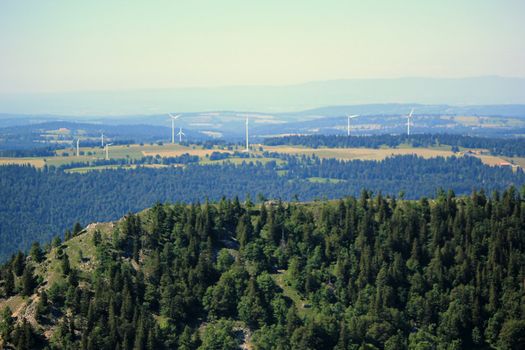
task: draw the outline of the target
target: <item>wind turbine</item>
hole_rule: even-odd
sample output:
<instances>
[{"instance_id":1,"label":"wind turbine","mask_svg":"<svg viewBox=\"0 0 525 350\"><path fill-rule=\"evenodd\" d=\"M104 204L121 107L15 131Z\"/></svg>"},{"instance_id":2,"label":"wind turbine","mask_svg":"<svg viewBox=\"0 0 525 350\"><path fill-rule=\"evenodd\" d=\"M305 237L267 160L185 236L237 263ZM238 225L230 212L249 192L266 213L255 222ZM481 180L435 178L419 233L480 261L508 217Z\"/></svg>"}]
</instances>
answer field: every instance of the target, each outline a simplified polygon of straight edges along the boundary
<instances>
[{"instance_id":1,"label":"wind turbine","mask_svg":"<svg viewBox=\"0 0 525 350\"><path fill-rule=\"evenodd\" d=\"M167 114L169 115L171 120L172 134L171 143L174 144L175 142L175 120L179 118L181 115L179 114L174 116L170 113Z\"/></svg>"},{"instance_id":2,"label":"wind turbine","mask_svg":"<svg viewBox=\"0 0 525 350\"><path fill-rule=\"evenodd\" d=\"M350 127L350 123L351 119L357 118L360 115L347 115L347 136L350 136L350 131L351 131Z\"/></svg>"},{"instance_id":3,"label":"wind turbine","mask_svg":"<svg viewBox=\"0 0 525 350\"><path fill-rule=\"evenodd\" d=\"M413 117L412 116L414 111L413 107L410 112L406 117L407 117L407 135L410 136L410 126L413 125L412 121Z\"/></svg>"},{"instance_id":4,"label":"wind turbine","mask_svg":"<svg viewBox=\"0 0 525 350\"><path fill-rule=\"evenodd\" d=\"M182 136L186 136L185 135L182 130L182 128L180 128L179 132L177 134L179 137L179 145L182 141Z\"/></svg>"},{"instance_id":5,"label":"wind turbine","mask_svg":"<svg viewBox=\"0 0 525 350\"><path fill-rule=\"evenodd\" d=\"M244 117L245 119L245 148L244 152L248 152L250 151L249 144L249 119L250 115L248 114L238 114L235 116L240 117Z\"/></svg>"},{"instance_id":6,"label":"wind turbine","mask_svg":"<svg viewBox=\"0 0 525 350\"><path fill-rule=\"evenodd\" d=\"M78 158L80 154L79 153L79 146L80 138L78 138L76 142L76 155Z\"/></svg>"},{"instance_id":7,"label":"wind turbine","mask_svg":"<svg viewBox=\"0 0 525 350\"><path fill-rule=\"evenodd\" d=\"M102 131L101 136L101 147L104 147L104 135Z\"/></svg>"},{"instance_id":8,"label":"wind turbine","mask_svg":"<svg viewBox=\"0 0 525 350\"><path fill-rule=\"evenodd\" d=\"M111 143L109 143L105 145L105 160L109 160L109 146L114 144Z\"/></svg>"}]
</instances>

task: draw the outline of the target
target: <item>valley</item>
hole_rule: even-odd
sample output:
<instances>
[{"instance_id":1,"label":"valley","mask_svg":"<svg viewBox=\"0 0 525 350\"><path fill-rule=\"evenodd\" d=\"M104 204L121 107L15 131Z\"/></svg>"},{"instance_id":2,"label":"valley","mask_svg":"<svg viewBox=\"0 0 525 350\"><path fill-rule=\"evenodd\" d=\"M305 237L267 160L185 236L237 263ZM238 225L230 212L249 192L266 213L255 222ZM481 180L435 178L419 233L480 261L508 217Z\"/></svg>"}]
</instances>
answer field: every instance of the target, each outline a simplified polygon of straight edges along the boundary
<instances>
[{"instance_id":1,"label":"valley","mask_svg":"<svg viewBox=\"0 0 525 350\"><path fill-rule=\"evenodd\" d=\"M525 1L507 1L241 1L6 1L0 1L0 350L525 350L525 20Z\"/></svg>"}]
</instances>

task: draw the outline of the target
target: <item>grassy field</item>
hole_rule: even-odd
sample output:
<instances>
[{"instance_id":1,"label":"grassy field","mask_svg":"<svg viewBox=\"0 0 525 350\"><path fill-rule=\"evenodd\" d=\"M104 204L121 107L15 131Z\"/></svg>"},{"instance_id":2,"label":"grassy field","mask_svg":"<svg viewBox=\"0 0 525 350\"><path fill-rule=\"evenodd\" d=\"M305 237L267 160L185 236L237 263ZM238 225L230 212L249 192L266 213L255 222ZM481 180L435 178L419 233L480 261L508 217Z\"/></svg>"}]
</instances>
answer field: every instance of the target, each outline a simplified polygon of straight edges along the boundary
<instances>
[{"instance_id":1,"label":"grassy field","mask_svg":"<svg viewBox=\"0 0 525 350\"><path fill-rule=\"evenodd\" d=\"M285 271L280 271L275 274L271 274L271 276L274 280L277 285L282 289L284 295L292 300L297 309L299 316L304 319L306 316L310 316L313 312L310 305L308 301L302 298L297 291L288 284Z\"/></svg>"},{"instance_id":2,"label":"grassy field","mask_svg":"<svg viewBox=\"0 0 525 350\"><path fill-rule=\"evenodd\" d=\"M424 158L462 156L461 154L456 154L451 151L450 146L444 146L429 148L417 148L406 145L402 145L398 148L381 148L377 149L367 148L322 148L316 149L297 146L264 146L265 151L301 155L316 155L321 158L334 158L344 160L353 160L357 159L364 160L382 160L388 157L400 155L409 155L413 154ZM515 157L504 157L482 154L474 156L480 159L485 164L492 166L497 166L505 162L509 162L521 167L525 168L525 158ZM466 152L466 149L461 150Z\"/></svg>"},{"instance_id":3,"label":"grassy field","mask_svg":"<svg viewBox=\"0 0 525 350\"><path fill-rule=\"evenodd\" d=\"M113 223L99 223L88 226L83 233L63 243L60 248L68 255L71 267L76 268L83 267L79 270L82 271L81 278L83 274L91 273L94 263L96 247L92 244L93 234L97 228L103 236L108 237L111 235L113 228ZM61 266L61 260L57 258L59 248L52 248L43 264L38 265L35 270L35 274L43 277L46 282L45 287L46 289L50 288L53 283L64 279Z\"/></svg>"},{"instance_id":4,"label":"grassy field","mask_svg":"<svg viewBox=\"0 0 525 350\"><path fill-rule=\"evenodd\" d=\"M261 156L263 151L297 155L315 155L321 158L334 158L342 160L374 160L379 161L392 156L413 154L426 158L440 157L461 156L452 152L449 146L444 145L439 147L425 148L415 148L408 145L401 145L397 148L390 148L384 147L376 149L368 148L321 148L317 149L299 146L272 146L254 145L252 155ZM148 144L143 145L135 144L131 145L122 145L110 146L109 155L111 159L139 159L145 156L174 157L187 154L199 157L201 164L219 164L225 162L239 164L250 161L258 161L264 163L274 160L280 165L284 161L274 158L253 158L249 159L237 157L230 158L223 160L209 160L209 156L215 151L233 154L233 151L219 148L207 149L197 146L187 146L175 144L152 145ZM0 158L0 165L13 164L29 164L40 168L46 165L58 166L78 162L88 162L105 159L105 151L99 147L81 147L80 151L84 154L77 157L73 148L69 148L57 151L55 157L5 158ZM504 162L510 162L521 167L525 167L525 158L501 157L482 154L474 156L480 158L487 165L496 166ZM133 168L133 165L117 166L98 166L80 167L68 170L70 172L84 173L88 171L111 169L118 167Z\"/></svg>"},{"instance_id":5,"label":"grassy field","mask_svg":"<svg viewBox=\"0 0 525 350\"><path fill-rule=\"evenodd\" d=\"M142 152L144 156L154 156L158 155L162 157L176 157L186 153L191 155L198 156L201 158L206 158L206 156L210 156L212 152L218 150L199 149L195 149L181 146L181 148L174 150L170 149L166 149L146 150ZM228 153L232 153L234 152L225 150L220 152Z\"/></svg>"},{"instance_id":6,"label":"grassy field","mask_svg":"<svg viewBox=\"0 0 525 350\"><path fill-rule=\"evenodd\" d=\"M133 144L131 145L121 145L109 146L109 156L113 159L122 159L126 158L133 159L139 159L146 155L154 155L162 153L160 152L186 150L187 148L183 146L170 144L164 145L147 145ZM105 150L99 147L81 147L80 151L86 155L77 157L73 155L75 151L73 148L56 151L58 157L54 157L57 158L76 159L79 161L85 161L95 159L105 159ZM179 154L187 153L188 152L183 152ZM48 160L54 159L53 157Z\"/></svg>"},{"instance_id":7,"label":"grassy field","mask_svg":"<svg viewBox=\"0 0 525 350\"><path fill-rule=\"evenodd\" d=\"M514 158L505 158L496 156L486 155L476 155L474 156L478 158L484 163L491 166L496 166L502 164L500 163L508 162Z\"/></svg>"},{"instance_id":8,"label":"grassy field","mask_svg":"<svg viewBox=\"0 0 525 350\"><path fill-rule=\"evenodd\" d=\"M207 150L197 146L188 147L175 144L153 145L146 145L134 144L132 145L117 145L109 147L109 157L112 159L139 159L145 156L175 157L186 153L199 156L202 160L206 160L209 155L215 151L232 153L231 151L216 149ZM76 156L76 150L73 148L68 148L56 151L56 156L49 157L13 158L6 157L0 158L0 165L15 164L29 164L39 168L45 165L51 166L57 166L79 162L87 162L105 159L105 150L99 147L80 147L80 151L83 155ZM93 170L99 170L99 167L89 167Z\"/></svg>"},{"instance_id":9,"label":"grassy field","mask_svg":"<svg viewBox=\"0 0 525 350\"><path fill-rule=\"evenodd\" d=\"M12 313L16 315L20 312L20 311L25 305L28 299L18 295L16 295L6 299L0 299L0 310L2 310L7 306L8 306Z\"/></svg>"},{"instance_id":10,"label":"grassy field","mask_svg":"<svg viewBox=\"0 0 525 350\"><path fill-rule=\"evenodd\" d=\"M367 148L318 148L318 149L295 146L264 146L264 150L271 152L283 153L301 155L312 155L314 154L321 158L334 158L344 160L352 160L356 159L367 160L382 160L391 156L413 154L426 158L439 157L437 156L446 157L452 156L455 154L449 150L425 148L381 148L377 149Z\"/></svg>"},{"instance_id":11,"label":"grassy field","mask_svg":"<svg viewBox=\"0 0 525 350\"><path fill-rule=\"evenodd\" d=\"M523 157L513 157L511 158L506 158L507 161L511 162L516 165L520 167L525 169L525 158Z\"/></svg>"},{"instance_id":12,"label":"grassy field","mask_svg":"<svg viewBox=\"0 0 525 350\"><path fill-rule=\"evenodd\" d=\"M460 124L464 126L477 126L485 128L490 128L513 127L521 127L525 126L524 121L518 118L505 118L491 117L469 116L456 116L451 118Z\"/></svg>"},{"instance_id":13,"label":"grassy field","mask_svg":"<svg viewBox=\"0 0 525 350\"><path fill-rule=\"evenodd\" d=\"M168 167L168 165L160 164L142 164L138 165L134 164L128 165L106 165L96 166L82 167L67 169L64 171L67 173L85 173L91 171L99 171L111 169L136 169L137 167L154 168L163 168Z\"/></svg>"},{"instance_id":14,"label":"grassy field","mask_svg":"<svg viewBox=\"0 0 525 350\"><path fill-rule=\"evenodd\" d=\"M43 158L17 158L4 157L0 158L0 165L10 165L14 164L19 165L25 165L29 164L31 165L39 168L44 166L45 162Z\"/></svg>"},{"instance_id":15,"label":"grassy field","mask_svg":"<svg viewBox=\"0 0 525 350\"><path fill-rule=\"evenodd\" d=\"M307 179L309 182L316 183L337 183L344 182L345 180L329 178L317 177L311 177Z\"/></svg>"}]
</instances>

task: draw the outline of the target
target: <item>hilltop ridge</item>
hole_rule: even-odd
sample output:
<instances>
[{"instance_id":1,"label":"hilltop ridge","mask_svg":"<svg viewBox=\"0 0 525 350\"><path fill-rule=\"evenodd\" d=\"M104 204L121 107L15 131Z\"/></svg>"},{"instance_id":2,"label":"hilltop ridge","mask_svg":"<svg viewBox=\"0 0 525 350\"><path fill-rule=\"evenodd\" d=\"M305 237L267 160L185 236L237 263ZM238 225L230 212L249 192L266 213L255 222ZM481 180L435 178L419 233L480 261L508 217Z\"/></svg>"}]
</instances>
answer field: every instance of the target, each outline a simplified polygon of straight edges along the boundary
<instances>
[{"instance_id":1,"label":"hilltop ridge","mask_svg":"<svg viewBox=\"0 0 525 350\"><path fill-rule=\"evenodd\" d=\"M26 258L21 252L0 268L0 336L4 346L22 349L48 348L115 349L238 349L271 349L278 345L293 349L346 349L365 344L370 349L397 349L449 344L462 348L493 346L516 348L525 344L521 335L525 329L523 310L523 270L521 262L525 261L525 203L515 189L489 197L482 192L456 198L453 192L441 192L435 200L406 201L363 192L359 198L350 197L340 200L305 203L272 201L259 205L231 200L196 205L158 204L138 214L128 214L117 222L92 224L83 229L76 225L63 243L57 238L44 250L35 244Z\"/></svg>"}]
</instances>

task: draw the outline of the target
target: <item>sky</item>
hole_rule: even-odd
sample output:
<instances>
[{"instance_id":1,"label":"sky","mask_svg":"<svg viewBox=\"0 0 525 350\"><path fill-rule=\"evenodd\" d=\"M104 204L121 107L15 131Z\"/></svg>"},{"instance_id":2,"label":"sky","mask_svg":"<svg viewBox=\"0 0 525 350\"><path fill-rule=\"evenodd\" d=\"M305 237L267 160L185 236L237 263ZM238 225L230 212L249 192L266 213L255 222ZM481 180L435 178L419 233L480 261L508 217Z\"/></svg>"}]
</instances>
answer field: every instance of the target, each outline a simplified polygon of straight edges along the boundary
<instances>
[{"instance_id":1,"label":"sky","mask_svg":"<svg viewBox=\"0 0 525 350\"><path fill-rule=\"evenodd\" d=\"M415 77L465 77L495 75L510 77L525 77L525 0L397 0L347 1L321 0L264 0L207 0L139 1L1 0L0 5L0 94L94 91L245 85L282 85L333 79Z\"/></svg>"}]
</instances>

